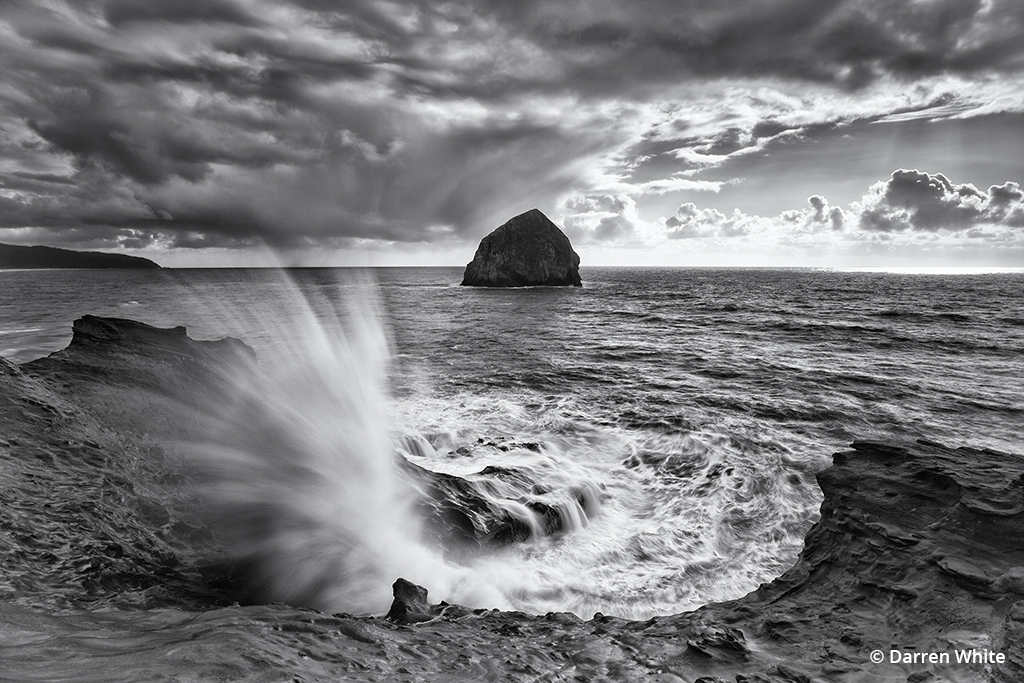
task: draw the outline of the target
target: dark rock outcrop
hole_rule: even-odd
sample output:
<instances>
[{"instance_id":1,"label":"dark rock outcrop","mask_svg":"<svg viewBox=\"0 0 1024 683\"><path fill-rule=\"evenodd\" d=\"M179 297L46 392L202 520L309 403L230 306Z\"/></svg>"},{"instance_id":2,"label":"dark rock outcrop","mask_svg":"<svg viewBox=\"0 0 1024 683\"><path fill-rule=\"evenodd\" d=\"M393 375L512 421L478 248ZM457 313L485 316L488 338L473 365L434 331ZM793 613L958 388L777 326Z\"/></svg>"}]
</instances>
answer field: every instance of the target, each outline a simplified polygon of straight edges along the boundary
<instances>
[{"instance_id":1,"label":"dark rock outcrop","mask_svg":"<svg viewBox=\"0 0 1024 683\"><path fill-rule=\"evenodd\" d=\"M72 268L135 268L160 269L160 265L148 259L121 254L76 251L44 246L25 246L0 244L0 269Z\"/></svg>"},{"instance_id":2,"label":"dark rock outcrop","mask_svg":"<svg viewBox=\"0 0 1024 683\"><path fill-rule=\"evenodd\" d=\"M231 357L243 358L248 361L255 361L255 352L249 346L237 339L228 337L212 341L194 340L187 336L186 327L161 328L129 319L102 317L86 315L73 322L71 347L79 350L82 346L110 344L110 349L116 349L122 352L132 350L141 351L144 356L152 357L155 352L165 351L196 356L211 362L222 362ZM63 352L57 352L56 357Z\"/></svg>"},{"instance_id":3,"label":"dark rock outcrop","mask_svg":"<svg viewBox=\"0 0 1024 683\"><path fill-rule=\"evenodd\" d=\"M199 341L189 338L185 327L161 328L132 320L85 315L73 322L73 336L68 348L22 365L26 371L72 381L71 386L87 394L134 389L146 389L152 394L188 401L195 398L194 391L218 391L224 388L220 376L233 369L252 370L256 360L253 349L239 340L229 337L212 341ZM140 422L150 422L141 414Z\"/></svg>"},{"instance_id":4,"label":"dark rock outcrop","mask_svg":"<svg viewBox=\"0 0 1024 683\"><path fill-rule=\"evenodd\" d=\"M399 456L399 463L422 494L420 508L424 516L427 530L448 552L473 551L485 546L497 546L526 541L537 536L549 536L568 530L566 521L578 515L589 516L597 509L597 491L579 487L557 492L548 491L519 469L489 466L476 473L463 477L430 470ZM482 441L475 448L506 450L510 445ZM496 482L503 484L504 496L495 495ZM502 507L503 499L518 505ZM485 496L482 490L490 490L492 495Z\"/></svg>"},{"instance_id":5,"label":"dark rock outcrop","mask_svg":"<svg viewBox=\"0 0 1024 683\"><path fill-rule=\"evenodd\" d=\"M387 619L404 624L417 623L432 620L440 610L432 608L427 601L428 593L426 589L400 577L393 585L394 600L386 617Z\"/></svg>"},{"instance_id":6,"label":"dark rock outcrop","mask_svg":"<svg viewBox=\"0 0 1024 683\"><path fill-rule=\"evenodd\" d=\"M473 259L466 268L462 285L490 287L556 286L582 286L579 270L580 260L564 233L539 210L533 209L511 219L482 239Z\"/></svg>"}]
</instances>

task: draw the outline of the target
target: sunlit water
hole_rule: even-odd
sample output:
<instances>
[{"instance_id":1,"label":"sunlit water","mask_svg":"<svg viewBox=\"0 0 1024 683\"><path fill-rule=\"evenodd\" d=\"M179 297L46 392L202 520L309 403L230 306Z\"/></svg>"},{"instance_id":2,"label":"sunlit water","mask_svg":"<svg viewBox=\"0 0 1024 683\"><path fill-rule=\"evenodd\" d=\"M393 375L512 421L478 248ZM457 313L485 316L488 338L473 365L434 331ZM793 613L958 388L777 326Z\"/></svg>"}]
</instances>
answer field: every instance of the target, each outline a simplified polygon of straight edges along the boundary
<instances>
[{"instance_id":1,"label":"sunlit water","mask_svg":"<svg viewBox=\"0 0 1024 683\"><path fill-rule=\"evenodd\" d=\"M186 325L194 338L238 337L257 349L262 374L234 379L264 420L253 431L248 414L218 414L209 438L181 448L207 465L206 494L219 503L241 560L257 558L273 599L335 611L383 613L390 599L390 582L400 575L429 587L432 598L479 606L645 618L740 596L782 573L795 560L821 501L813 475L854 438L924 439L1019 451L1024 424L1024 309L1021 273L952 274L845 272L813 270L583 269L585 288L493 290L458 287L459 268L340 271L0 271L0 354L20 363L66 346L72 320L86 313L131 318L162 326ZM393 462L396 453L430 469L472 478L488 465L517 469L541 485L545 499L563 510L564 532L460 558L424 542L411 488ZM274 515L283 531L254 536L243 520L254 515ZM570 493L583 490L591 502L584 511Z\"/></svg>"}]
</instances>

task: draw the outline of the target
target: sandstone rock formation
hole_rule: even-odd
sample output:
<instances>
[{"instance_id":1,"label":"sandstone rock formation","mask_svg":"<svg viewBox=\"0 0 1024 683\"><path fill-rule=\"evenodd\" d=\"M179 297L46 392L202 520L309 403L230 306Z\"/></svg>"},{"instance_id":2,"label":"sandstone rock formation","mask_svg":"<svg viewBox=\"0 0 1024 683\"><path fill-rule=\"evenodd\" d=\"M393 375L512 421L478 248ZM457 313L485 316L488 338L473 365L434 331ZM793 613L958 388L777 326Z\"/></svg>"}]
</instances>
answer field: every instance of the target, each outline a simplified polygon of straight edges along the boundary
<instances>
[{"instance_id":1,"label":"sandstone rock formation","mask_svg":"<svg viewBox=\"0 0 1024 683\"><path fill-rule=\"evenodd\" d=\"M492 287L556 286L582 286L579 270L580 260L564 233L539 210L533 209L511 219L483 238L472 261L466 268L462 285Z\"/></svg>"},{"instance_id":2,"label":"sandstone rock formation","mask_svg":"<svg viewBox=\"0 0 1024 683\"><path fill-rule=\"evenodd\" d=\"M0 609L8 599L63 608L112 598L119 607L148 609L169 606L199 609L231 602L210 585L199 566L204 558L198 539L208 535L201 522L166 494L181 475L179 464L165 457L164 445L191 436L195 402L223 400L218 374L234 363L253 368L253 350L235 338L207 342L190 340L184 328L162 329L129 320L86 316L74 322L74 336L68 348L20 366L0 361L0 490L5 503L0 508L0 543L9 548L9 539L29 538L32 542L0 557Z\"/></svg>"}]
</instances>

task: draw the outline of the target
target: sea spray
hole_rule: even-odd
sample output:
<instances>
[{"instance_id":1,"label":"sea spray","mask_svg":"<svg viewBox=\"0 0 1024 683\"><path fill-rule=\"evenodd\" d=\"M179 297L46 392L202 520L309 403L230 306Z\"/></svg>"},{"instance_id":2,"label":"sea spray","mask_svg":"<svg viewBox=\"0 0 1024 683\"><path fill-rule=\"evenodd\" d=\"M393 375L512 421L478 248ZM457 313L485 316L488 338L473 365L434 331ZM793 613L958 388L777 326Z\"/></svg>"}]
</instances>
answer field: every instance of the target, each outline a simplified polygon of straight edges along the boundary
<instances>
[{"instance_id":1,"label":"sea spray","mask_svg":"<svg viewBox=\"0 0 1024 683\"><path fill-rule=\"evenodd\" d=\"M461 581L458 572L420 542L420 523L413 509L414 495L397 470L385 419L384 390L390 344L379 321L372 289L363 283L341 304L292 289L286 329L272 332L277 341L288 340L257 372L231 376L235 400L201 408L207 413L205 438L189 448L202 475L200 489L214 532L228 563L256 590L255 599L310 606L333 611L382 612L390 602L390 585L399 575L432 586L443 596ZM263 324L272 325L281 315L267 315Z\"/></svg>"},{"instance_id":2,"label":"sea spray","mask_svg":"<svg viewBox=\"0 0 1024 683\"><path fill-rule=\"evenodd\" d=\"M336 611L384 613L390 600L390 585L399 575L429 588L431 600L536 612L573 611L587 618L596 611L637 619L696 607L706 602L737 597L781 573L795 558L817 501L814 483L789 458L786 448L752 425L749 434L675 430L618 422L569 395L546 395L514 387L479 394L440 386L443 380L408 362L396 372L377 290L364 281L337 279L335 274L311 272L295 284L283 273L240 299L261 304L209 314L210 321L255 344L262 368L233 378L234 400L199 409L210 417L206 438L192 449L204 471L203 496L226 560L259 591L256 597ZM523 522L529 533L485 541L471 552L435 541L424 526L423 489L409 486L397 464L401 457L429 470L460 476L487 500L493 514L507 514ZM235 280L230 287L256 286Z\"/></svg>"}]
</instances>

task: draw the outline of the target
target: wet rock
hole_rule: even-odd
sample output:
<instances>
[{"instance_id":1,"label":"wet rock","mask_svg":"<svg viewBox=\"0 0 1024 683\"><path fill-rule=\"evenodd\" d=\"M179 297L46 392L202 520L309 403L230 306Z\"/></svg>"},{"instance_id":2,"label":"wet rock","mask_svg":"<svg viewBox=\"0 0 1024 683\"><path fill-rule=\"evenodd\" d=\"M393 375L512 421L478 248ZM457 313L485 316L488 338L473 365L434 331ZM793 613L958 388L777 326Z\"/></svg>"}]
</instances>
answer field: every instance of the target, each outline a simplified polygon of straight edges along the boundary
<instances>
[{"instance_id":1,"label":"wet rock","mask_svg":"<svg viewBox=\"0 0 1024 683\"><path fill-rule=\"evenodd\" d=\"M494 544L501 545L528 540L531 536L531 526L527 521L516 517L496 506L465 478L449 474L435 472L400 458L400 466L411 475L421 492L421 508L425 513L424 518L429 532L442 547L453 548Z\"/></svg>"},{"instance_id":2,"label":"wet rock","mask_svg":"<svg viewBox=\"0 0 1024 683\"><path fill-rule=\"evenodd\" d=\"M428 591L424 588L413 583L403 578L398 578L393 585L394 600L386 617L388 619L403 624L412 624L431 620L436 616L435 611L440 612L443 607L435 610L427 603Z\"/></svg>"},{"instance_id":3,"label":"wet rock","mask_svg":"<svg viewBox=\"0 0 1024 683\"><path fill-rule=\"evenodd\" d=\"M571 507L584 516L594 513L596 493L579 488L555 493L560 502L553 503L551 493L520 470L508 467L486 466L480 472L464 477L432 471L399 456L399 465L410 477L421 494L421 508L427 529L439 545L456 554L461 551L478 549L487 546L499 546L527 541L539 535L548 536L571 530L566 522L574 516L566 509Z\"/></svg>"},{"instance_id":4,"label":"wet rock","mask_svg":"<svg viewBox=\"0 0 1024 683\"><path fill-rule=\"evenodd\" d=\"M483 238L472 261L467 265L461 285L491 287L556 286L582 286L579 270L580 260L564 233L539 210L533 209L511 219Z\"/></svg>"}]
</instances>

